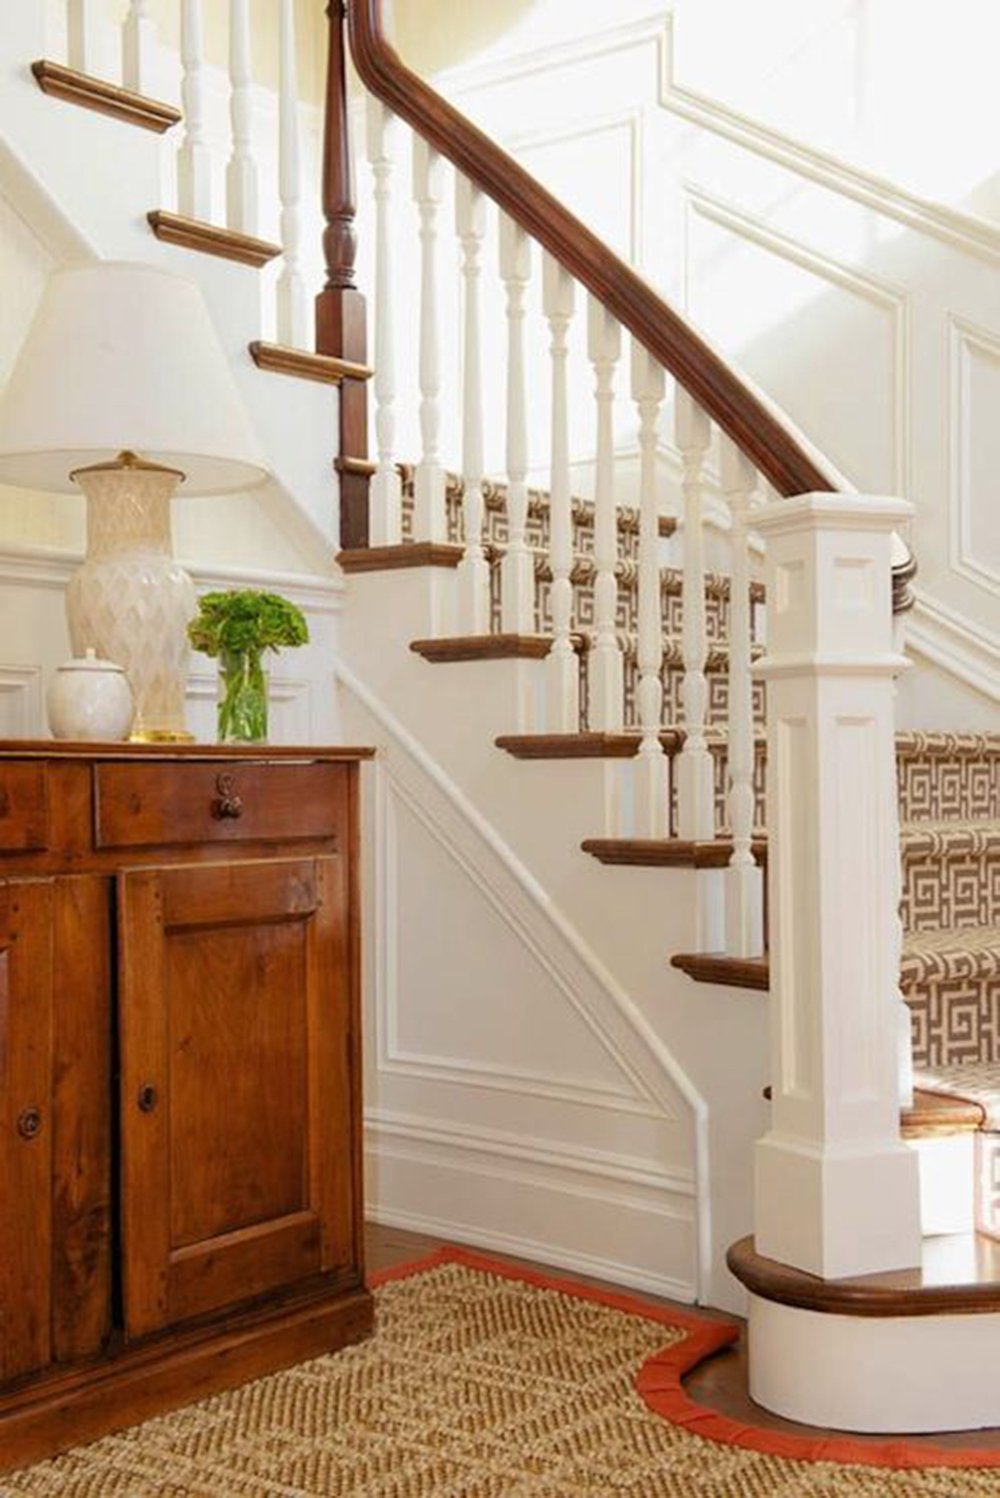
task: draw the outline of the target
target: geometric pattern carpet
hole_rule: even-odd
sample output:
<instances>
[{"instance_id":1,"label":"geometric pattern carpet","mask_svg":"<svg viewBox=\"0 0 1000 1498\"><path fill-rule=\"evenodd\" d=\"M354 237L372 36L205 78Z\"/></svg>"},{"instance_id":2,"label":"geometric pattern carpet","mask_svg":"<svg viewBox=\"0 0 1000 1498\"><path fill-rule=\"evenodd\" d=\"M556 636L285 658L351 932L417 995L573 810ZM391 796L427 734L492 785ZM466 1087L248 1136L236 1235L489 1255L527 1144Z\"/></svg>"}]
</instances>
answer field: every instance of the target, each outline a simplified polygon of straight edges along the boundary
<instances>
[{"instance_id":1,"label":"geometric pattern carpet","mask_svg":"<svg viewBox=\"0 0 1000 1498\"><path fill-rule=\"evenodd\" d=\"M0 1479L4 1498L223 1498L853 1498L998 1498L1000 1453L914 1449L893 1441L861 1447L848 1439L819 1441L754 1430L696 1406L681 1389L681 1373L735 1337L736 1327L494 1262L477 1254L448 1248L417 1264L376 1277L377 1331L370 1341L277 1373Z\"/></svg>"}]
</instances>

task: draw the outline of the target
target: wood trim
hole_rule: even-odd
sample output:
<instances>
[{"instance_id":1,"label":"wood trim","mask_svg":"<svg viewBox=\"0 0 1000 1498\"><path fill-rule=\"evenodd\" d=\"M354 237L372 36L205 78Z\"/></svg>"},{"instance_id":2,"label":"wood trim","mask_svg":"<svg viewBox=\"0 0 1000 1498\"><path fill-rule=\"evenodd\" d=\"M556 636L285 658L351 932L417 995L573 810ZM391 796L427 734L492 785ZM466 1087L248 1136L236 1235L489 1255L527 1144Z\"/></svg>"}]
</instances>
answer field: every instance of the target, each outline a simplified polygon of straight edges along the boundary
<instances>
[{"instance_id":1,"label":"wood trim","mask_svg":"<svg viewBox=\"0 0 1000 1498\"><path fill-rule=\"evenodd\" d=\"M717 953L701 954L682 954L673 955L670 960L672 966L684 972L695 981L756 990L767 990L769 986L769 962L766 956L754 959L736 958Z\"/></svg>"},{"instance_id":2,"label":"wood trim","mask_svg":"<svg viewBox=\"0 0 1000 1498\"><path fill-rule=\"evenodd\" d=\"M752 1237L747 1237L730 1246L726 1259L731 1272L751 1293L772 1302L822 1313L864 1317L904 1317L1000 1312L1000 1243L978 1233L975 1237L976 1278L962 1283L938 1280L927 1265L911 1269L838 1280L825 1280L757 1254Z\"/></svg>"},{"instance_id":3,"label":"wood trim","mask_svg":"<svg viewBox=\"0 0 1000 1498\"><path fill-rule=\"evenodd\" d=\"M326 384L340 384L345 380L369 380L375 373L370 367L337 357L309 352L284 345L254 340L248 346L253 361L259 369Z\"/></svg>"},{"instance_id":4,"label":"wood trim","mask_svg":"<svg viewBox=\"0 0 1000 1498\"><path fill-rule=\"evenodd\" d=\"M379 571L404 570L421 567L457 568L464 554L462 546L433 542L420 542L389 546L353 548L339 553L337 561L345 573L352 574Z\"/></svg>"},{"instance_id":5,"label":"wood trim","mask_svg":"<svg viewBox=\"0 0 1000 1498\"><path fill-rule=\"evenodd\" d=\"M431 663L443 663L501 659L544 659L549 655L553 642L552 637L539 635L495 634L491 635L455 637L440 639L424 639L411 642L410 649ZM583 642L576 636L573 647L579 652L583 647Z\"/></svg>"},{"instance_id":6,"label":"wood trim","mask_svg":"<svg viewBox=\"0 0 1000 1498\"><path fill-rule=\"evenodd\" d=\"M342 762L372 759L377 751L369 746L310 746L195 743L160 745L127 742L102 744L61 740L0 739L0 761L10 759L79 759L89 762L98 762L137 758L153 761L194 760L232 760L264 762L279 760Z\"/></svg>"},{"instance_id":7,"label":"wood trim","mask_svg":"<svg viewBox=\"0 0 1000 1498\"><path fill-rule=\"evenodd\" d=\"M499 736L494 740L496 747L521 760L556 760L602 758L622 759L634 757L638 753L642 734L625 732L582 732L577 733L510 735ZM684 740L675 730L665 730L661 735L661 741L668 753L672 753Z\"/></svg>"},{"instance_id":8,"label":"wood trim","mask_svg":"<svg viewBox=\"0 0 1000 1498\"><path fill-rule=\"evenodd\" d=\"M908 1140L924 1138L949 1137L957 1134L978 1132L986 1122L986 1109L980 1104L971 1100L915 1088L912 1107L902 1109L900 1115L901 1137Z\"/></svg>"},{"instance_id":9,"label":"wood trim","mask_svg":"<svg viewBox=\"0 0 1000 1498\"><path fill-rule=\"evenodd\" d=\"M281 246L226 228L164 210L155 210L147 213L147 219L157 240L191 250L242 263L258 269L282 253Z\"/></svg>"},{"instance_id":10,"label":"wood trim","mask_svg":"<svg viewBox=\"0 0 1000 1498\"><path fill-rule=\"evenodd\" d=\"M39 59L31 64L31 69L40 89L46 94L162 135L182 120L182 112L170 105L46 59Z\"/></svg>"},{"instance_id":11,"label":"wood trim","mask_svg":"<svg viewBox=\"0 0 1000 1498\"><path fill-rule=\"evenodd\" d=\"M731 839L719 838L714 840L696 841L677 839L588 839L581 843L582 850L608 865L675 867L688 867L698 869L716 869L728 867L732 856L733 846ZM761 863L766 860L766 840L756 839L752 846L756 862Z\"/></svg>"},{"instance_id":12,"label":"wood trim","mask_svg":"<svg viewBox=\"0 0 1000 1498\"><path fill-rule=\"evenodd\" d=\"M782 495L837 489L838 483L762 399L749 390L718 355L677 312L672 309L633 268L613 254L605 244L514 160L402 62L386 36L382 0L347 0L350 46L362 83L486 193L585 286L691 394Z\"/></svg>"}]
</instances>

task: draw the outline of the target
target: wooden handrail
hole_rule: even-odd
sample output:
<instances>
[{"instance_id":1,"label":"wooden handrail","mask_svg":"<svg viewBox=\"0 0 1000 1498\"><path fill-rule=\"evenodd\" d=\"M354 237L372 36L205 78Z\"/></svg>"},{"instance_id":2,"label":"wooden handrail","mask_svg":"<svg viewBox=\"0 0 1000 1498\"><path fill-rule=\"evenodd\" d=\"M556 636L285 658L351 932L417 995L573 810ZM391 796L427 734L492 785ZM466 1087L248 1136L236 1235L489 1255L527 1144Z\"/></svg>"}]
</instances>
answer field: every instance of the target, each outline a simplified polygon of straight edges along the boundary
<instances>
[{"instance_id":1,"label":"wooden handrail","mask_svg":"<svg viewBox=\"0 0 1000 1498\"><path fill-rule=\"evenodd\" d=\"M351 51L360 77L365 86L486 193L603 304L710 415L782 495L839 489L842 485L719 356L653 288L502 149L405 65L385 35L382 0L346 0Z\"/></svg>"}]
</instances>

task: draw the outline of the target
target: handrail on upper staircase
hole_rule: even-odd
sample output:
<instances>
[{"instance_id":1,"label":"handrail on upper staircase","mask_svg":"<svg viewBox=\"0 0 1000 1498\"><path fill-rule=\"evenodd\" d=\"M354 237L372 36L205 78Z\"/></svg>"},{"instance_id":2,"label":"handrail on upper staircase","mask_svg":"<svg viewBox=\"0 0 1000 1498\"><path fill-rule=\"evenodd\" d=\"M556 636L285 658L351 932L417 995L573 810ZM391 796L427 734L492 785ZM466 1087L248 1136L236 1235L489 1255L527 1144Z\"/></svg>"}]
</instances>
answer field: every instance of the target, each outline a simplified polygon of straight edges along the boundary
<instances>
[{"instance_id":1,"label":"handrail on upper staircase","mask_svg":"<svg viewBox=\"0 0 1000 1498\"><path fill-rule=\"evenodd\" d=\"M783 496L844 487L728 365L648 283L503 150L406 65L386 37L383 0L346 0L350 47L363 84L491 198L608 309L709 414Z\"/></svg>"}]
</instances>

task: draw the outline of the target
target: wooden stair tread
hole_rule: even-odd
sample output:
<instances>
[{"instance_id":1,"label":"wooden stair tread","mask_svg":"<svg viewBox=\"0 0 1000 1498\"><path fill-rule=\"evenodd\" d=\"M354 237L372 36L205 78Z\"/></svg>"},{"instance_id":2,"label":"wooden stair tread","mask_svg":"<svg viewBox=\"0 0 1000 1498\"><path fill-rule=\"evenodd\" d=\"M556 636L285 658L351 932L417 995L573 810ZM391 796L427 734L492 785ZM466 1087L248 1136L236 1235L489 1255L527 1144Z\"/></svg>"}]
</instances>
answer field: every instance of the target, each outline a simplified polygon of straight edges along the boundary
<instances>
[{"instance_id":1,"label":"wooden stair tread","mask_svg":"<svg viewBox=\"0 0 1000 1498\"><path fill-rule=\"evenodd\" d=\"M501 735L494 740L496 746L516 758L527 760L548 760L594 758L632 758L637 754L641 741L641 732L624 730L620 732L587 732L556 734ZM683 729L665 728L660 732L660 741L667 753L673 753L683 745L684 737Z\"/></svg>"},{"instance_id":2,"label":"wooden stair tread","mask_svg":"<svg viewBox=\"0 0 1000 1498\"><path fill-rule=\"evenodd\" d=\"M582 850L607 865L654 867L690 867L698 869L727 868L732 856L733 848L732 839L721 837L712 840L656 839L629 838L625 839L594 838L584 840L581 844ZM761 863L766 857L766 840L755 839L752 848L756 860Z\"/></svg>"},{"instance_id":3,"label":"wooden stair tread","mask_svg":"<svg viewBox=\"0 0 1000 1498\"><path fill-rule=\"evenodd\" d=\"M767 955L757 958L738 958L719 953L680 953L672 955L670 963L696 981L756 990L767 990L769 986L769 961Z\"/></svg>"},{"instance_id":4,"label":"wooden stair tread","mask_svg":"<svg viewBox=\"0 0 1000 1498\"><path fill-rule=\"evenodd\" d=\"M891 1317L1000 1312L1000 1242L980 1233L925 1238L921 1265L914 1268L836 1280L825 1280L759 1255L750 1236L732 1245L726 1257L733 1275L753 1294L780 1304L822 1313L869 1317Z\"/></svg>"},{"instance_id":5,"label":"wooden stair tread","mask_svg":"<svg viewBox=\"0 0 1000 1498\"><path fill-rule=\"evenodd\" d=\"M448 543L422 542L373 547L347 549L340 552L336 559L343 571L351 575L372 572L403 570L424 567L457 568L463 557L463 548Z\"/></svg>"},{"instance_id":6,"label":"wooden stair tread","mask_svg":"<svg viewBox=\"0 0 1000 1498\"><path fill-rule=\"evenodd\" d=\"M987 1132L1000 1132L1000 1063L974 1061L950 1065L918 1067L915 1083L930 1096L934 1096L939 1107L961 1107L978 1110L981 1115L981 1128Z\"/></svg>"},{"instance_id":7,"label":"wooden stair tread","mask_svg":"<svg viewBox=\"0 0 1000 1498\"><path fill-rule=\"evenodd\" d=\"M46 94L161 135L181 121L183 115L179 109L131 90L47 59L39 59L32 63L31 69L40 89Z\"/></svg>"},{"instance_id":8,"label":"wooden stair tread","mask_svg":"<svg viewBox=\"0 0 1000 1498\"><path fill-rule=\"evenodd\" d=\"M375 373L371 367L344 359L299 349L286 345L254 340L247 347L258 369L327 384L340 384L346 379L366 381Z\"/></svg>"},{"instance_id":9,"label":"wooden stair tread","mask_svg":"<svg viewBox=\"0 0 1000 1498\"><path fill-rule=\"evenodd\" d=\"M979 1103L963 1098L927 1090L918 1086L914 1090L912 1107L900 1109L901 1136L905 1139L948 1137L965 1132L979 1132L986 1120L986 1109Z\"/></svg>"},{"instance_id":10,"label":"wooden stair tread","mask_svg":"<svg viewBox=\"0 0 1000 1498\"><path fill-rule=\"evenodd\" d=\"M282 253L281 246L237 231L164 210L155 210L147 213L147 219L156 238L163 242L259 268Z\"/></svg>"},{"instance_id":11,"label":"wooden stair tread","mask_svg":"<svg viewBox=\"0 0 1000 1498\"><path fill-rule=\"evenodd\" d=\"M493 635L461 636L439 639L424 639L411 642L410 649L431 663L447 663L502 659L544 659L551 651L553 640L549 635L494 634ZM573 642L576 651L582 650L582 641L575 635Z\"/></svg>"}]
</instances>

